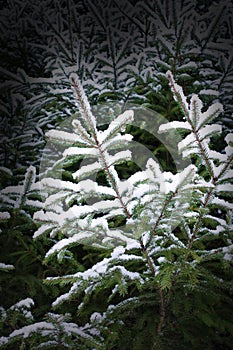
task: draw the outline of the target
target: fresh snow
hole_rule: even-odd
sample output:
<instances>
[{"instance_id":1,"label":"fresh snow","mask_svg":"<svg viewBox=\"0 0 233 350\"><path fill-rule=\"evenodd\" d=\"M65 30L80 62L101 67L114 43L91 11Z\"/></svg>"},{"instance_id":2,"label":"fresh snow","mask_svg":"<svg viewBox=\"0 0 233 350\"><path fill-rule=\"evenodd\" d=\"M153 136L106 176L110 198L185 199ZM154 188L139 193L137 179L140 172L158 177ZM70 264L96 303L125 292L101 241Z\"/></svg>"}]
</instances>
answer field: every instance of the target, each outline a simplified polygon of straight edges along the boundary
<instances>
[{"instance_id":1,"label":"fresh snow","mask_svg":"<svg viewBox=\"0 0 233 350\"><path fill-rule=\"evenodd\" d=\"M54 225L52 224L45 224L43 225L42 225L39 229L35 231L33 235L33 239L34 239L40 236L46 232L47 231L54 227Z\"/></svg>"},{"instance_id":2,"label":"fresh snow","mask_svg":"<svg viewBox=\"0 0 233 350\"><path fill-rule=\"evenodd\" d=\"M0 193L5 194L21 194L23 191L23 186L21 185L17 185L19 186L10 186L3 188L0 192Z\"/></svg>"},{"instance_id":3,"label":"fresh snow","mask_svg":"<svg viewBox=\"0 0 233 350\"><path fill-rule=\"evenodd\" d=\"M208 218L217 222L222 226L225 227L227 227L227 223L226 220L224 220L218 217L210 215L205 215L205 218Z\"/></svg>"},{"instance_id":4,"label":"fresh snow","mask_svg":"<svg viewBox=\"0 0 233 350\"><path fill-rule=\"evenodd\" d=\"M219 91L211 89L204 89L198 92L200 93L198 94L205 95L219 96Z\"/></svg>"},{"instance_id":5,"label":"fresh snow","mask_svg":"<svg viewBox=\"0 0 233 350\"><path fill-rule=\"evenodd\" d=\"M103 320L103 316L99 313L98 312L94 312L90 317L90 321L93 322L94 321L101 322Z\"/></svg>"},{"instance_id":6,"label":"fresh snow","mask_svg":"<svg viewBox=\"0 0 233 350\"><path fill-rule=\"evenodd\" d=\"M22 329L16 330L10 334L10 338L11 338L22 335L25 339L31 336L31 333L40 332L42 336L48 336L50 335L54 337L57 332L58 334L59 330L57 327L55 322L55 325L51 322L47 322L43 321L45 322L40 322L27 326L20 328ZM70 322L64 322L60 316L60 320L57 316L55 321L61 324L62 331L68 335L75 334L80 336L84 338L88 338L92 338L82 330L77 324ZM44 343L48 345L49 342ZM57 344L57 341L53 343ZM51 315L54 316L54 314Z\"/></svg>"},{"instance_id":7,"label":"fresh snow","mask_svg":"<svg viewBox=\"0 0 233 350\"><path fill-rule=\"evenodd\" d=\"M191 98L190 105L190 115L193 127L195 127L198 122L200 118L202 107L203 109L203 104L201 100L200 99L197 94L193 94Z\"/></svg>"},{"instance_id":8,"label":"fresh snow","mask_svg":"<svg viewBox=\"0 0 233 350\"><path fill-rule=\"evenodd\" d=\"M77 155L82 157L83 156L90 156L94 157L98 156L99 153L97 148L92 147L88 148L72 147L71 147L67 149L63 152L63 156L65 157L68 156L73 156Z\"/></svg>"},{"instance_id":9,"label":"fresh snow","mask_svg":"<svg viewBox=\"0 0 233 350\"><path fill-rule=\"evenodd\" d=\"M199 213L198 212L190 211L188 212L187 212L183 214L185 218L194 218L199 216Z\"/></svg>"},{"instance_id":10,"label":"fresh snow","mask_svg":"<svg viewBox=\"0 0 233 350\"><path fill-rule=\"evenodd\" d=\"M197 127L200 131L200 128L213 119L220 113L223 112L223 108L222 104L218 103L214 103L216 104L211 105L206 112L202 113L201 113L199 121L197 125Z\"/></svg>"},{"instance_id":11,"label":"fresh snow","mask_svg":"<svg viewBox=\"0 0 233 350\"><path fill-rule=\"evenodd\" d=\"M216 205L222 207L233 210L233 203L230 203L222 199L217 198L215 197L212 201L211 203Z\"/></svg>"},{"instance_id":12,"label":"fresh snow","mask_svg":"<svg viewBox=\"0 0 233 350\"><path fill-rule=\"evenodd\" d=\"M143 280L140 274L141 273L136 272L132 272L127 270L124 266L118 265L115 266L109 269L109 272L113 272L119 270L120 270L121 274L126 278L128 278L132 280L138 279L139 280L142 282L143 282Z\"/></svg>"},{"instance_id":13,"label":"fresh snow","mask_svg":"<svg viewBox=\"0 0 233 350\"><path fill-rule=\"evenodd\" d=\"M96 121L91 111L91 108L88 100L81 83L76 73L71 73L69 78L73 86L73 81L78 92L79 98L81 100L80 105L80 112L83 113L83 118L86 122L88 127L89 125L90 127L90 128L96 135Z\"/></svg>"},{"instance_id":14,"label":"fresh snow","mask_svg":"<svg viewBox=\"0 0 233 350\"><path fill-rule=\"evenodd\" d=\"M227 156L230 157L232 157L233 153L233 147L229 146L227 146L226 148L225 146L225 151Z\"/></svg>"},{"instance_id":15,"label":"fresh snow","mask_svg":"<svg viewBox=\"0 0 233 350\"><path fill-rule=\"evenodd\" d=\"M229 146L225 147L225 151L228 157L232 157L233 153L233 133L229 133L225 138L225 142L226 141L228 145Z\"/></svg>"},{"instance_id":16,"label":"fresh snow","mask_svg":"<svg viewBox=\"0 0 233 350\"><path fill-rule=\"evenodd\" d=\"M204 126L201 130L199 130L198 134L200 138L200 139L204 140L203 139L208 137L214 134L221 133L222 131L222 126L217 124L211 124L213 125L208 125Z\"/></svg>"},{"instance_id":17,"label":"fresh snow","mask_svg":"<svg viewBox=\"0 0 233 350\"><path fill-rule=\"evenodd\" d=\"M227 155L213 150L208 150L209 158L212 159L216 159L220 161L221 162L225 163L227 160Z\"/></svg>"},{"instance_id":18,"label":"fresh snow","mask_svg":"<svg viewBox=\"0 0 233 350\"><path fill-rule=\"evenodd\" d=\"M41 330L54 330L54 326L52 323L44 322L40 322L27 326L23 327L20 329L14 331L10 334L10 338L11 338L22 335L25 338L29 337L33 332L37 332Z\"/></svg>"},{"instance_id":19,"label":"fresh snow","mask_svg":"<svg viewBox=\"0 0 233 350\"><path fill-rule=\"evenodd\" d=\"M83 206L74 205L74 206L70 208L65 212L63 211L58 214L51 211L47 212L42 211L42 210L37 212L33 215L34 220L44 222L48 224L51 223L55 223L62 227L62 225L66 224L68 219L69 220L73 220L77 219L82 216L93 212L94 208L90 206L87 205Z\"/></svg>"},{"instance_id":20,"label":"fresh snow","mask_svg":"<svg viewBox=\"0 0 233 350\"><path fill-rule=\"evenodd\" d=\"M114 155L109 155L105 154L105 160L107 164L108 167L113 166L111 165L117 164L123 161L130 160L131 160L131 151L127 150L119 152Z\"/></svg>"},{"instance_id":21,"label":"fresh snow","mask_svg":"<svg viewBox=\"0 0 233 350\"><path fill-rule=\"evenodd\" d=\"M67 247L72 244L76 243L82 243L82 241L92 237L95 235L95 232L80 232L76 234L69 238L67 238L63 239L58 242L47 252L45 257L47 258L51 255Z\"/></svg>"},{"instance_id":22,"label":"fresh snow","mask_svg":"<svg viewBox=\"0 0 233 350\"><path fill-rule=\"evenodd\" d=\"M0 263L0 269L3 270L9 270L14 269L14 266L10 264Z\"/></svg>"},{"instance_id":23,"label":"fresh snow","mask_svg":"<svg viewBox=\"0 0 233 350\"><path fill-rule=\"evenodd\" d=\"M233 143L233 133L230 133L226 135L225 140L228 144Z\"/></svg>"},{"instance_id":24,"label":"fresh snow","mask_svg":"<svg viewBox=\"0 0 233 350\"><path fill-rule=\"evenodd\" d=\"M226 261L231 261L232 259L232 255L228 253L226 253L225 255L224 253L223 259Z\"/></svg>"},{"instance_id":25,"label":"fresh snow","mask_svg":"<svg viewBox=\"0 0 233 350\"><path fill-rule=\"evenodd\" d=\"M178 148L180 152L181 152L187 148L187 147L191 145L191 147L196 149L197 145L197 143L195 135L192 133L188 135L183 139L183 140L178 143Z\"/></svg>"},{"instance_id":26,"label":"fresh snow","mask_svg":"<svg viewBox=\"0 0 233 350\"><path fill-rule=\"evenodd\" d=\"M164 177L159 179L160 187L160 192L166 194L170 192L174 192L178 190L179 187L183 188L182 187L189 177L194 175L196 171L196 167L195 166L191 164L182 171L174 175L170 172L165 172L161 175Z\"/></svg>"},{"instance_id":27,"label":"fresh snow","mask_svg":"<svg viewBox=\"0 0 233 350\"><path fill-rule=\"evenodd\" d=\"M125 248L121 246L117 247L116 247L111 254L112 259L113 258L117 258L122 255L125 251Z\"/></svg>"},{"instance_id":28,"label":"fresh snow","mask_svg":"<svg viewBox=\"0 0 233 350\"><path fill-rule=\"evenodd\" d=\"M170 82L170 83L172 90L172 91L176 90L181 99L183 105L186 111L189 111L189 107L187 102L186 99L185 94L184 96L183 89L176 83L175 83L173 75L171 71L167 71L166 76ZM177 97L174 95L175 100L177 100ZM174 85L174 89L173 87Z\"/></svg>"},{"instance_id":29,"label":"fresh snow","mask_svg":"<svg viewBox=\"0 0 233 350\"><path fill-rule=\"evenodd\" d=\"M25 204L28 206L38 208L43 208L43 203L41 201L37 200L32 200L26 199Z\"/></svg>"},{"instance_id":30,"label":"fresh snow","mask_svg":"<svg viewBox=\"0 0 233 350\"><path fill-rule=\"evenodd\" d=\"M103 143L110 139L114 135L120 131L125 124L133 120L134 113L133 110L128 110L126 111L120 115L110 123L108 128L100 134L99 135L99 140L102 144Z\"/></svg>"},{"instance_id":31,"label":"fresh snow","mask_svg":"<svg viewBox=\"0 0 233 350\"><path fill-rule=\"evenodd\" d=\"M10 214L7 212L0 212L0 220L6 220L10 218Z\"/></svg>"},{"instance_id":32,"label":"fresh snow","mask_svg":"<svg viewBox=\"0 0 233 350\"><path fill-rule=\"evenodd\" d=\"M233 185L231 184L220 184L218 185L217 186L217 191L220 192L233 192Z\"/></svg>"},{"instance_id":33,"label":"fresh snow","mask_svg":"<svg viewBox=\"0 0 233 350\"><path fill-rule=\"evenodd\" d=\"M87 192L92 192L92 191L98 194L103 194L113 196L115 196L115 191L110 187L98 185L97 183L89 179L81 181L80 181L77 187L81 191Z\"/></svg>"},{"instance_id":34,"label":"fresh snow","mask_svg":"<svg viewBox=\"0 0 233 350\"><path fill-rule=\"evenodd\" d=\"M180 129L191 130L191 127L189 123L188 122L172 121L174 122L169 122L165 124L160 125L159 130L159 132L163 132L167 131L171 129Z\"/></svg>"},{"instance_id":35,"label":"fresh snow","mask_svg":"<svg viewBox=\"0 0 233 350\"><path fill-rule=\"evenodd\" d=\"M225 164L223 163L219 164L221 165L216 166L213 161L212 164L213 173L215 177L215 179L216 177L217 179L223 170L225 166Z\"/></svg>"},{"instance_id":36,"label":"fresh snow","mask_svg":"<svg viewBox=\"0 0 233 350\"><path fill-rule=\"evenodd\" d=\"M94 192L108 195L113 196L115 195L115 191L111 188L106 186L100 186L94 181L89 179L80 181L78 184L67 181L65 181L58 179L48 178L44 178L46 179L41 180L42 185L46 187L46 186L57 189L61 191L62 189L63 193L60 192L53 194L47 198L46 202L46 206L58 199L68 195L67 190L69 190L77 194L82 191L86 193L94 191Z\"/></svg>"},{"instance_id":37,"label":"fresh snow","mask_svg":"<svg viewBox=\"0 0 233 350\"><path fill-rule=\"evenodd\" d=\"M92 206L96 211L103 211L115 208L121 208L121 204L119 200L119 199L115 198L117 199L111 200L105 200L94 203Z\"/></svg>"},{"instance_id":38,"label":"fresh snow","mask_svg":"<svg viewBox=\"0 0 233 350\"><path fill-rule=\"evenodd\" d=\"M129 134L120 135L122 134L118 134L106 141L105 139L104 143L101 144L101 147L103 151L107 149L109 149L109 150L116 147L117 148L122 147L122 143L125 147L131 140L132 142L133 136Z\"/></svg>"},{"instance_id":39,"label":"fresh snow","mask_svg":"<svg viewBox=\"0 0 233 350\"><path fill-rule=\"evenodd\" d=\"M68 142L68 143L72 144L76 142L79 143L84 143L84 141L82 137L76 134L63 131L59 130L51 130L47 132L46 131L46 136L51 139ZM85 143L86 145L86 142Z\"/></svg>"},{"instance_id":40,"label":"fresh snow","mask_svg":"<svg viewBox=\"0 0 233 350\"><path fill-rule=\"evenodd\" d=\"M77 119L76 119L72 121L72 125L74 129L75 132L79 135L81 139L84 144L84 145L89 146L93 144L94 145L95 143L93 137L92 138L83 126L82 126L81 122Z\"/></svg>"},{"instance_id":41,"label":"fresh snow","mask_svg":"<svg viewBox=\"0 0 233 350\"><path fill-rule=\"evenodd\" d=\"M82 166L82 168L73 173L73 178L76 179L84 175L93 174L93 172L96 172L102 169L102 165L98 162L94 162L94 163L84 166Z\"/></svg>"},{"instance_id":42,"label":"fresh snow","mask_svg":"<svg viewBox=\"0 0 233 350\"><path fill-rule=\"evenodd\" d=\"M42 187L43 186L45 186L57 189L67 190L78 191L78 185L74 183L68 181L64 181L59 179L47 178L45 178L41 180Z\"/></svg>"},{"instance_id":43,"label":"fresh snow","mask_svg":"<svg viewBox=\"0 0 233 350\"><path fill-rule=\"evenodd\" d=\"M34 305L34 301L30 298L25 298L27 299L24 299L18 302L9 308L12 310L18 309L21 308L27 308L27 309Z\"/></svg>"},{"instance_id":44,"label":"fresh snow","mask_svg":"<svg viewBox=\"0 0 233 350\"><path fill-rule=\"evenodd\" d=\"M136 240L132 240L128 242L127 243L126 248L127 250L140 249L140 243Z\"/></svg>"}]
</instances>

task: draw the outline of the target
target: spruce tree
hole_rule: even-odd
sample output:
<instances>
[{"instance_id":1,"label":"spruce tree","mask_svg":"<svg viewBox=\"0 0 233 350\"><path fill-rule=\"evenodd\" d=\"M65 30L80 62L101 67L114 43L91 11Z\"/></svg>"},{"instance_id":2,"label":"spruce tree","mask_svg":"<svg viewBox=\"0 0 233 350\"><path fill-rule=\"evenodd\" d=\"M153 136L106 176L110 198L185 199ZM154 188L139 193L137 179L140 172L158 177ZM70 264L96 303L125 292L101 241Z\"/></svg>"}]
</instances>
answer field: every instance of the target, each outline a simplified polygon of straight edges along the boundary
<instances>
[{"instance_id":1,"label":"spruce tree","mask_svg":"<svg viewBox=\"0 0 233 350\"><path fill-rule=\"evenodd\" d=\"M206 324L210 329L202 341L208 347L220 342L217 328L224 336L233 331L228 316L222 320L218 310L207 310L205 302L206 295L217 304L222 304L222 296L230 306L230 282L228 269L224 274L224 285L218 291L221 279L218 270L227 268L230 264L232 251L231 230L231 217L232 205L227 198L232 190L232 133L225 137L226 146L223 154L210 147L211 138L221 131L221 125L212 123L223 110L221 104L215 103L204 111L200 98L194 94L188 103L181 87L175 83L171 71L167 75L173 94L183 114L184 121L174 121L160 126L160 132L166 132L172 129L184 130L178 147L183 157L192 156L194 162L178 173L164 172L153 159L148 159L144 171L135 172L128 180L121 180L116 170L116 165L129 159L131 155L127 148L132 136L121 131L133 120L133 111L129 110L120 115L103 131L99 130L85 93L77 76L71 75L71 84L79 104L79 116L72 120L73 133L53 129L46 134L50 139L68 146L65 150L60 165L73 167L84 157L90 158L90 163L72 171L73 182L45 176L40 183L48 193L43 210L35 213L33 218L41 224L33 237L37 239L48 234L52 244L45 257L45 261L53 263L53 259L74 259L74 246L89 245L102 252L97 262L83 272L79 270L72 274L46 278L49 285L70 285L69 290L54 300L53 307L61 310L76 302L79 318L88 321L79 327L89 341L92 333L97 335L97 343L102 343L103 348L113 349L121 343L119 336L122 332L126 337L121 346L126 349L131 341L131 349L140 349L144 347L166 349L167 337L175 331L178 338L172 344L181 348L188 346L198 347L195 338L195 331ZM24 328L11 334L8 341L16 339L22 334L33 341L41 324L35 324L30 328ZM92 172L104 172L106 182L103 186L87 178ZM189 321L195 320L191 333L187 322L183 318L181 309L182 305L189 314ZM201 314L191 311L189 304L195 295L194 303ZM125 225L118 226L114 220L120 215L124 217ZM103 298L100 306L96 303L99 297ZM40 345L46 347L50 344L48 340ZM43 341L43 330L38 341ZM132 343L133 331L137 333ZM177 297L186 300L176 302ZM43 324L41 329L46 330L47 326ZM146 311L139 317L141 309ZM137 322L133 327L129 322ZM89 203L95 197L94 204ZM153 309L153 318L149 308Z\"/></svg>"}]
</instances>

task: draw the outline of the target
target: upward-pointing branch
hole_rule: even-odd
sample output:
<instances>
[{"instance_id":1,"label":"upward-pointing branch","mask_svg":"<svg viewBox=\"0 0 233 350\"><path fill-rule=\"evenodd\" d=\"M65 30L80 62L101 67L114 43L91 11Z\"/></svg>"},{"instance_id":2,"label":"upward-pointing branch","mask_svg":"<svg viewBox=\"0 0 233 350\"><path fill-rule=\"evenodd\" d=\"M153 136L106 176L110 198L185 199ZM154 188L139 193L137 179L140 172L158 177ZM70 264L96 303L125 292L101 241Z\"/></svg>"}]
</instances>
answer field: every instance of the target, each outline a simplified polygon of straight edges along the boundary
<instances>
[{"instance_id":1,"label":"upward-pointing branch","mask_svg":"<svg viewBox=\"0 0 233 350\"><path fill-rule=\"evenodd\" d=\"M104 152L101 147L101 145L98 139L96 127L95 122L95 118L92 113L91 110L90 106L84 91L81 85L81 84L77 78L73 76L71 76L71 82L74 89L76 95L80 104L81 109L81 113L82 113L93 137L95 142L95 146L98 150L101 161L104 167L105 172L108 179L112 187L116 194L116 196L120 202L123 209L127 217L130 218L131 216L123 200L118 188L110 171L107 162Z\"/></svg>"}]
</instances>

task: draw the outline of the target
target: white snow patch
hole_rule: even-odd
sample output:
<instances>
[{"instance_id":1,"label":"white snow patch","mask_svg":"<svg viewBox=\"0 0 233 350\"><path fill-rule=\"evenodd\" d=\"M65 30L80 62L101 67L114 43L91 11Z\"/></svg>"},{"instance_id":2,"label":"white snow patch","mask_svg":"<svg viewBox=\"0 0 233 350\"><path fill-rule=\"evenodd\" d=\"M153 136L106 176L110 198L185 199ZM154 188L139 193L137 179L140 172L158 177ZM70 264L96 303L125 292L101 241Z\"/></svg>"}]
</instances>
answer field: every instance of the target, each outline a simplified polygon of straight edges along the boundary
<instances>
[{"instance_id":1,"label":"white snow patch","mask_svg":"<svg viewBox=\"0 0 233 350\"><path fill-rule=\"evenodd\" d=\"M98 149L93 147L91 148L85 148L75 147L71 147L67 149L63 152L63 155L64 157L74 155L85 156L89 155L90 156L97 156L99 154Z\"/></svg>"},{"instance_id":2,"label":"white snow patch","mask_svg":"<svg viewBox=\"0 0 233 350\"><path fill-rule=\"evenodd\" d=\"M77 178L86 174L92 173L102 169L102 167L100 163L98 162L94 162L94 163L84 166L80 169L78 170L72 175L74 179L78 179Z\"/></svg>"},{"instance_id":3,"label":"white snow patch","mask_svg":"<svg viewBox=\"0 0 233 350\"><path fill-rule=\"evenodd\" d=\"M226 135L225 140L227 143L228 144L233 143L233 133L230 133Z\"/></svg>"},{"instance_id":4,"label":"white snow patch","mask_svg":"<svg viewBox=\"0 0 233 350\"><path fill-rule=\"evenodd\" d=\"M29 308L34 305L34 303L33 299L29 298L25 298L27 299L24 299L18 302L12 306L11 307L10 309L14 309L18 308L23 307Z\"/></svg>"},{"instance_id":5,"label":"white snow patch","mask_svg":"<svg viewBox=\"0 0 233 350\"><path fill-rule=\"evenodd\" d=\"M30 336L32 332L37 332L40 330L53 330L54 328L53 324L52 323L44 322L40 322L27 326L21 328L21 329L13 331L10 335L11 338L18 336L23 335L24 338L26 338Z\"/></svg>"},{"instance_id":6,"label":"white snow patch","mask_svg":"<svg viewBox=\"0 0 233 350\"><path fill-rule=\"evenodd\" d=\"M6 220L10 218L10 214L7 212L0 212L0 220Z\"/></svg>"},{"instance_id":7,"label":"white snow patch","mask_svg":"<svg viewBox=\"0 0 233 350\"><path fill-rule=\"evenodd\" d=\"M112 271L120 270L123 276L132 280L137 279L141 280L142 282L142 279L139 273L138 272L134 272L128 271L125 267L118 265L116 266L115 266L110 269L109 268L109 272L114 272Z\"/></svg>"},{"instance_id":8,"label":"white snow patch","mask_svg":"<svg viewBox=\"0 0 233 350\"><path fill-rule=\"evenodd\" d=\"M159 130L159 132L163 132L167 131L171 129L180 129L191 130L191 127L189 123L188 122L172 121L174 122L169 122L165 124L160 125Z\"/></svg>"},{"instance_id":9,"label":"white snow patch","mask_svg":"<svg viewBox=\"0 0 233 350\"><path fill-rule=\"evenodd\" d=\"M164 257L159 257L157 260L159 263L160 264L166 261L166 258Z\"/></svg>"},{"instance_id":10,"label":"white snow patch","mask_svg":"<svg viewBox=\"0 0 233 350\"><path fill-rule=\"evenodd\" d=\"M14 266L10 264L0 263L0 269L5 270L14 269Z\"/></svg>"},{"instance_id":11,"label":"white snow patch","mask_svg":"<svg viewBox=\"0 0 233 350\"><path fill-rule=\"evenodd\" d=\"M55 244L46 254L45 257L46 258L51 255L61 250L74 243L78 243L83 241L84 240L93 236L94 234L94 232L81 232L77 234L76 234L73 236L72 237L63 239Z\"/></svg>"},{"instance_id":12,"label":"white snow patch","mask_svg":"<svg viewBox=\"0 0 233 350\"><path fill-rule=\"evenodd\" d=\"M233 185L231 184L221 184L217 185L217 191L220 192L232 192L233 190Z\"/></svg>"},{"instance_id":13,"label":"white snow patch","mask_svg":"<svg viewBox=\"0 0 233 350\"><path fill-rule=\"evenodd\" d=\"M223 258L225 261L231 261L232 259L232 255L231 255L228 253L226 253Z\"/></svg>"},{"instance_id":14,"label":"white snow patch","mask_svg":"<svg viewBox=\"0 0 233 350\"><path fill-rule=\"evenodd\" d=\"M121 246L117 247L116 247L111 254L111 257L115 259L116 258L117 258L125 252L125 248Z\"/></svg>"},{"instance_id":15,"label":"white snow patch","mask_svg":"<svg viewBox=\"0 0 233 350\"><path fill-rule=\"evenodd\" d=\"M233 203L230 203L222 199L216 198L215 197L212 201L212 205L213 204L229 209L233 209Z\"/></svg>"},{"instance_id":16,"label":"white snow patch","mask_svg":"<svg viewBox=\"0 0 233 350\"><path fill-rule=\"evenodd\" d=\"M199 90L199 94L202 94L215 96L219 96L219 92L215 90L211 89L204 89L200 91Z\"/></svg>"}]
</instances>

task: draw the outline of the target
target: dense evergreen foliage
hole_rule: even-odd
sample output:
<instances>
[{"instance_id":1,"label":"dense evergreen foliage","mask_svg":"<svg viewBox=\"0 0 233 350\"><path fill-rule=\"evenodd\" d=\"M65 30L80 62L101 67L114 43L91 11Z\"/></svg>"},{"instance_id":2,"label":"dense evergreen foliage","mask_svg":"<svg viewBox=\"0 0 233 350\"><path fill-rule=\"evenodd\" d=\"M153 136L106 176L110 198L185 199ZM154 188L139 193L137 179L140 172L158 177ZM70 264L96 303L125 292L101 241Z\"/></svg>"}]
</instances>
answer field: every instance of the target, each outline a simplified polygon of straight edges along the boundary
<instances>
[{"instance_id":1,"label":"dense evergreen foliage","mask_svg":"<svg viewBox=\"0 0 233 350\"><path fill-rule=\"evenodd\" d=\"M42 0L38 3L27 0L1 2L0 20L1 36L0 98L1 102L1 180L0 195L1 289L0 349L134 349L230 349L233 340L232 283L232 158L233 136L232 132L233 70L232 44L233 30L233 1L190 1L186 0L132 1L99 0L95 1L55 1ZM148 152L136 151L135 144L141 144ZM155 126L159 128L154 136L152 131Z\"/></svg>"}]
</instances>

